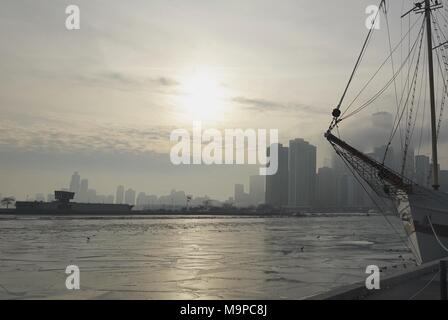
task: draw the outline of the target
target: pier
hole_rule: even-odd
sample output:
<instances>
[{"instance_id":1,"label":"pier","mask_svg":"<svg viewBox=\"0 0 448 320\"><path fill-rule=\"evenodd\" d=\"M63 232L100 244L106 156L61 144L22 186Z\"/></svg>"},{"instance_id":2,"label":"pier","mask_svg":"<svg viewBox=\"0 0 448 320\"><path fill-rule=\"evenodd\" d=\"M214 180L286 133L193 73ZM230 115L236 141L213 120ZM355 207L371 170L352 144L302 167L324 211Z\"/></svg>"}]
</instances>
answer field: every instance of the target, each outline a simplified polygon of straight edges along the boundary
<instances>
[{"instance_id":1,"label":"pier","mask_svg":"<svg viewBox=\"0 0 448 320\"><path fill-rule=\"evenodd\" d=\"M308 300L442 300L447 300L447 294L446 271L447 263L446 259L441 261L437 261L413 268L404 272L400 272L386 277L381 277L380 289L376 290L367 290L364 282L360 282L350 285L334 289L330 291L309 297Z\"/></svg>"}]
</instances>

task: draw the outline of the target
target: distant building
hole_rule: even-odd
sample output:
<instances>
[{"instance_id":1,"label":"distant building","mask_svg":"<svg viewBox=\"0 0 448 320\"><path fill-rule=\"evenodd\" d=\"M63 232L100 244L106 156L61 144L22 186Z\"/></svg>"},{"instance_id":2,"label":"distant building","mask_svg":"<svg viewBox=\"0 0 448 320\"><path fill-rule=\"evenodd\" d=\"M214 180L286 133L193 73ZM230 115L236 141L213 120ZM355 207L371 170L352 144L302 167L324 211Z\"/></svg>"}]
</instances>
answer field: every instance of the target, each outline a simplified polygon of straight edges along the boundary
<instances>
[{"instance_id":1,"label":"distant building","mask_svg":"<svg viewBox=\"0 0 448 320\"><path fill-rule=\"evenodd\" d=\"M337 206L340 208L349 207L349 188L350 176L347 174L337 174L334 169L334 173L336 182L336 188Z\"/></svg>"},{"instance_id":2,"label":"distant building","mask_svg":"<svg viewBox=\"0 0 448 320\"><path fill-rule=\"evenodd\" d=\"M237 207L248 207L250 204L250 198L248 193L245 193L243 184L236 184L235 187L234 191L235 205Z\"/></svg>"},{"instance_id":3,"label":"distant building","mask_svg":"<svg viewBox=\"0 0 448 320\"><path fill-rule=\"evenodd\" d=\"M86 202L89 203L98 203L97 194L95 189L88 189L87 191L87 195Z\"/></svg>"},{"instance_id":4,"label":"distant building","mask_svg":"<svg viewBox=\"0 0 448 320\"><path fill-rule=\"evenodd\" d=\"M289 182L288 173L288 148L283 146L282 144L278 144L278 169L276 175L270 175L266 176L266 184L265 199L265 203L272 206L280 207L288 205L288 187L289 189L288 180ZM268 148L267 153L268 157L270 154L270 148Z\"/></svg>"},{"instance_id":5,"label":"distant building","mask_svg":"<svg viewBox=\"0 0 448 320\"><path fill-rule=\"evenodd\" d=\"M107 197L106 195L106 199L105 202L107 204L114 204L114 196L112 195L108 195Z\"/></svg>"},{"instance_id":6,"label":"distant building","mask_svg":"<svg viewBox=\"0 0 448 320\"><path fill-rule=\"evenodd\" d=\"M430 162L430 158L426 156L422 155L418 155L416 156L415 157L415 182L421 186L428 187L428 183L430 180L430 173L431 167Z\"/></svg>"},{"instance_id":7,"label":"distant building","mask_svg":"<svg viewBox=\"0 0 448 320\"><path fill-rule=\"evenodd\" d=\"M174 209L175 208L182 208L187 206L187 197L184 191L181 191L171 190L169 197L169 203L167 203L167 205Z\"/></svg>"},{"instance_id":8,"label":"distant building","mask_svg":"<svg viewBox=\"0 0 448 320\"><path fill-rule=\"evenodd\" d=\"M47 194L47 202L51 202L55 201L55 197L53 192L52 194Z\"/></svg>"},{"instance_id":9,"label":"distant building","mask_svg":"<svg viewBox=\"0 0 448 320\"><path fill-rule=\"evenodd\" d=\"M121 185L117 187L116 195L115 200L116 204L124 204L124 186Z\"/></svg>"},{"instance_id":10,"label":"distant building","mask_svg":"<svg viewBox=\"0 0 448 320\"><path fill-rule=\"evenodd\" d=\"M405 176L411 179L414 179L415 170L415 166L414 159L415 161L414 153L414 149L411 147L409 147L406 156L406 161L404 167L404 176ZM404 160L404 155L403 158Z\"/></svg>"},{"instance_id":11,"label":"distant building","mask_svg":"<svg viewBox=\"0 0 448 320\"><path fill-rule=\"evenodd\" d=\"M77 173L79 172L74 172L71 178L69 189L70 192L74 192L76 195L79 191L80 187L80 175Z\"/></svg>"},{"instance_id":12,"label":"distant building","mask_svg":"<svg viewBox=\"0 0 448 320\"><path fill-rule=\"evenodd\" d=\"M336 176L332 168L327 167L319 168L317 176L317 193L316 197L317 201L316 206L322 208L326 208L335 207L338 205L337 188L337 181Z\"/></svg>"},{"instance_id":13,"label":"distant building","mask_svg":"<svg viewBox=\"0 0 448 320\"><path fill-rule=\"evenodd\" d=\"M87 195L89 187L88 179L82 179L80 185L80 186L78 194L75 194L75 200L81 202L87 202L87 199L88 195Z\"/></svg>"},{"instance_id":14,"label":"distant building","mask_svg":"<svg viewBox=\"0 0 448 320\"><path fill-rule=\"evenodd\" d=\"M241 206L242 202L243 202L244 192L244 185L242 184L235 184L234 190L234 194L235 204L237 207Z\"/></svg>"},{"instance_id":15,"label":"distant building","mask_svg":"<svg viewBox=\"0 0 448 320\"><path fill-rule=\"evenodd\" d=\"M146 201L147 199L146 193L142 192L141 192L137 195L136 204L136 208L139 209L143 209L145 205L147 205Z\"/></svg>"},{"instance_id":16,"label":"distant building","mask_svg":"<svg viewBox=\"0 0 448 320\"><path fill-rule=\"evenodd\" d=\"M126 204L131 205L135 205L136 193L132 188L129 188L125 193L125 198L124 200Z\"/></svg>"},{"instance_id":17,"label":"distant building","mask_svg":"<svg viewBox=\"0 0 448 320\"><path fill-rule=\"evenodd\" d=\"M314 205L315 199L316 177L316 147L301 139L295 139L290 141L289 148L289 193L288 202L290 207L310 207Z\"/></svg>"},{"instance_id":18,"label":"distant building","mask_svg":"<svg viewBox=\"0 0 448 320\"><path fill-rule=\"evenodd\" d=\"M35 201L41 202L45 202L45 196L43 194L39 193L35 195Z\"/></svg>"},{"instance_id":19,"label":"distant building","mask_svg":"<svg viewBox=\"0 0 448 320\"><path fill-rule=\"evenodd\" d=\"M397 172L399 172L399 166L400 160L396 158L396 156L392 147L387 148L387 147L388 146L384 145L379 147L375 147L374 150L373 155L374 159L381 163L383 163L383 159L384 160L384 164L388 167ZM386 150L387 150L387 154L386 155Z\"/></svg>"},{"instance_id":20,"label":"distant building","mask_svg":"<svg viewBox=\"0 0 448 320\"><path fill-rule=\"evenodd\" d=\"M158 197L155 195L147 195L146 197L145 204L143 208L144 209L151 209L158 208L159 204L158 203Z\"/></svg>"},{"instance_id":21,"label":"distant building","mask_svg":"<svg viewBox=\"0 0 448 320\"><path fill-rule=\"evenodd\" d=\"M257 206L261 204L265 203L265 178L264 176L256 175L257 176L252 176L250 177L249 188L249 193L250 201L251 205Z\"/></svg>"},{"instance_id":22,"label":"distant building","mask_svg":"<svg viewBox=\"0 0 448 320\"><path fill-rule=\"evenodd\" d=\"M360 185L361 178L356 178L353 173L336 153L334 152L332 162L333 172L335 176L336 182L337 205L339 208L350 207L367 207L371 206L371 202L368 195L361 184ZM370 154L371 157L376 158L375 154Z\"/></svg>"}]
</instances>

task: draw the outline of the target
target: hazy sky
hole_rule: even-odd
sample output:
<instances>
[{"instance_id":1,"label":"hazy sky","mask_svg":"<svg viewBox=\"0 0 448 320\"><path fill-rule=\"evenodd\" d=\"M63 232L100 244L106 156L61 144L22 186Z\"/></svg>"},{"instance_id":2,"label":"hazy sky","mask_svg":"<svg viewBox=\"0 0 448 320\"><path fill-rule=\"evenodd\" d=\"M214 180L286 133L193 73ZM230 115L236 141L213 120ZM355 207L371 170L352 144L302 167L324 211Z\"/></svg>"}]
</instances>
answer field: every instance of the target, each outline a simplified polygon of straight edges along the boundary
<instances>
[{"instance_id":1,"label":"hazy sky","mask_svg":"<svg viewBox=\"0 0 448 320\"><path fill-rule=\"evenodd\" d=\"M234 183L247 183L248 175L257 173L258 166L173 167L168 160L170 131L177 128L191 129L193 120L202 120L204 127L229 128L279 128L282 143L299 136L318 146L319 165L323 164L329 149L322 136L329 123L331 110L337 103L366 33L366 7L378 1L346 0L342 1L268 0L221 1L205 0L138 0L124 1L2 0L0 6L0 193L20 197L67 186L72 171L79 171L99 193L114 193L117 184L154 194L166 193L173 189L181 189L197 195L207 195L222 199L232 194ZM360 79L366 79L385 57L388 49L385 34L385 24L382 20L381 29L360 73ZM65 29L65 7L74 3L81 8L81 30L69 31ZM371 113L391 109L384 101L392 101L391 95L353 121L352 132L372 125L366 119ZM411 1L396 0L390 10L392 26L400 31L399 16L403 8L411 8ZM447 164L445 156L442 151L442 163Z\"/></svg>"}]
</instances>

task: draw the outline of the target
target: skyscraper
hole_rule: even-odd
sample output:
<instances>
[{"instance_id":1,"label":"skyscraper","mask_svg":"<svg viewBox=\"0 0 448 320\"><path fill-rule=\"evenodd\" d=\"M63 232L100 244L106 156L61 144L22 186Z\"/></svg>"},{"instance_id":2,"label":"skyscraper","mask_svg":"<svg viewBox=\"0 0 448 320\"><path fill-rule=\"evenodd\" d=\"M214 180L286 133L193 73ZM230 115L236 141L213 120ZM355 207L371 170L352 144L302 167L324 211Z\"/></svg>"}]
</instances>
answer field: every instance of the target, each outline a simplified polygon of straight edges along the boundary
<instances>
[{"instance_id":1,"label":"skyscraper","mask_svg":"<svg viewBox=\"0 0 448 320\"><path fill-rule=\"evenodd\" d=\"M250 177L249 190L250 203L253 205L257 206L264 203L265 201L265 178L264 176L256 175L257 176L252 176Z\"/></svg>"},{"instance_id":2,"label":"skyscraper","mask_svg":"<svg viewBox=\"0 0 448 320\"><path fill-rule=\"evenodd\" d=\"M114 196L112 195L108 195L106 198L105 203L109 204L113 204L114 202Z\"/></svg>"},{"instance_id":3,"label":"skyscraper","mask_svg":"<svg viewBox=\"0 0 448 320\"><path fill-rule=\"evenodd\" d=\"M413 147L410 146L406 154L406 156L405 158L403 153L403 160L406 159L405 161L404 168L404 175L409 178L412 179L414 178L415 170L415 162L414 164L415 159L414 155L414 151ZM402 162L402 166L403 168L403 164Z\"/></svg>"},{"instance_id":4,"label":"skyscraper","mask_svg":"<svg viewBox=\"0 0 448 320\"><path fill-rule=\"evenodd\" d=\"M428 183L430 179L430 173L431 167L430 162L430 158L426 156L422 155L418 155L416 156L415 157L415 171L416 169L415 177L415 181L420 185L426 187L428 187Z\"/></svg>"},{"instance_id":5,"label":"skyscraper","mask_svg":"<svg viewBox=\"0 0 448 320\"><path fill-rule=\"evenodd\" d=\"M77 173L79 172L74 172L71 178L69 189L70 192L74 192L76 195L79 191L80 187L80 175Z\"/></svg>"},{"instance_id":6,"label":"skyscraper","mask_svg":"<svg viewBox=\"0 0 448 320\"><path fill-rule=\"evenodd\" d=\"M88 185L88 179L82 179L81 181L78 195L75 195L75 199L80 202L85 202L87 201Z\"/></svg>"},{"instance_id":7,"label":"skyscraper","mask_svg":"<svg viewBox=\"0 0 448 320\"><path fill-rule=\"evenodd\" d=\"M301 139L295 139L290 141L289 150L289 195L288 200L289 206L296 207L309 207L313 206L315 199L316 177L316 147Z\"/></svg>"},{"instance_id":8,"label":"skyscraper","mask_svg":"<svg viewBox=\"0 0 448 320\"><path fill-rule=\"evenodd\" d=\"M87 192L87 197L86 202L89 203L97 203L98 201L97 197L97 193L95 189L88 189Z\"/></svg>"},{"instance_id":9,"label":"skyscraper","mask_svg":"<svg viewBox=\"0 0 448 320\"><path fill-rule=\"evenodd\" d=\"M265 200L266 204L273 206L279 206L279 207L288 205L288 180L288 148L283 146L282 144L278 144L278 169L276 175L270 175L266 176L266 183ZM270 156L270 147L267 150L267 155Z\"/></svg>"},{"instance_id":10,"label":"skyscraper","mask_svg":"<svg viewBox=\"0 0 448 320\"><path fill-rule=\"evenodd\" d=\"M398 173L399 169L399 161L397 161L394 151L393 147L389 147L388 149L386 145L384 145L379 147L375 147L373 153L374 159L381 163L383 163L383 159L385 165L393 170L397 171ZM387 154L386 155L386 150L387 150Z\"/></svg>"},{"instance_id":11,"label":"skyscraper","mask_svg":"<svg viewBox=\"0 0 448 320\"><path fill-rule=\"evenodd\" d=\"M235 184L234 194L235 202L235 206L238 207L245 207L249 206L249 194L248 194L244 192L244 185L242 184Z\"/></svg>"},{"instance_id":12,"label":"skyscraper","mask_svg":"<svg viewBox=\"0 0 448 320\"><path fill-rule=\"evenodd\" d=\"M240 184L235 184L234 190L234 194L235 204L237 206L241 206L242 201L244 194L244 185Z\"/></svg>"},{"instance_id":13,"label":"skyscraper","mask_svg":"<svg viewBox=\"0 0 448 320\"><path fill-rule=\"evenodd\" d=\"M125 193L125 203L129 205L135 205L136 193L132 188L129 188Z\"/></svg>"},{"instance_id":14,"label":"skyscraper","mask_svg":"<svg viewBox=\"0 0 448 320\"><path fill-rule=\"evenodd\" d=\"M322 208L326 208L333 207L337 206L338 195L337 190L337 181L336 176L332 168L327 167L319 168L317 176L317 206Z\"/></svg>"},{"instance_id":15,"label":"skyscraper","mask_svg":"<svg viewBox=\"0 0 448 320\"><path fill-rule=\"evenodd\" d=\"M137 209L143 209L145 205L147 205L146 201L147 199L146 193L144 192L140 192L137 197L136 200L136 205Z\"/></svg>"},{"instance_id":16,"label":"skyscraper","mask_svg":"<svg viewBox=\"0 0 448 320\"><path fill-rule=\"evenodd\" d=\"M123 204L124 202L124 186L121 185L117 187L116 196L116 204Z\"/></svg>"}]
</instances>

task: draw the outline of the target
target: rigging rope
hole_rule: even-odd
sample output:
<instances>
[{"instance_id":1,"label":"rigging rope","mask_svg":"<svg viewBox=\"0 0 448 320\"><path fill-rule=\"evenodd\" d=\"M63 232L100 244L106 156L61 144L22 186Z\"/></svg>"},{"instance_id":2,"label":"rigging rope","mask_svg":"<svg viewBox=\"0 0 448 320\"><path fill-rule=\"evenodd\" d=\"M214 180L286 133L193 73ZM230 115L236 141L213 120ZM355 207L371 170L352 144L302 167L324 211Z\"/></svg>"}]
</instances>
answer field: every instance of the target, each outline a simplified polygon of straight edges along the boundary
<instances>
[{"instance_id":1,"label":"rigging rope","mask_svg":"<svg viewBox=\"0 0 448 320\"><path fill-rule=\"evenodd\" d=\"M434 235L436 240L437 240L438 243L441 247L443 249L447 252L448 252L448 248L442 243L437 235L432 223L431 219L428 215L427 217L428 221Z\"/></svg>"},{"instance_id":2,"label":"rigging rope","mask_svg":"<svg viewBox=\"0 0 448 320\"><path fill-rule=\"evenodd\" d=\"M413 242L411 241L406 241L387 217L383 209L366 187L362 182L360 177L357 175L359 175L349 163L347 159L342 155L342 153L336 145L332 144L335 151L340 157L358 183L384 218L388 224L406 248L412 252L417 252ZM370 184L367 180L363 179L372 190L376 193L374 188ZM383 202L384 207L388 206L383 199L379 195L379 199ZM411 244L412 248L408 245Z\"/></svg>"},{"instance_id":3,"label":"rigging rope","mask_svg":"<svg viewBox=\"0 0 448 320\"><path fill-rule=\"evenodd\" d=\"M415 53L414 49L424 29L424 20L419 31L419 35L415 41L407 57L391 80L388 81L384 87L380 90L371 98L359 107L347 115L341 118L338 122L340 122L360 112L375 101L378 98L382 95L393 82L394 80L402 70L411 56L413 51L414 52L411 63L413 63L414 57L415 57ZM364 91L367 86L373 79L376 75L389 59L388 56L386 59L374 75L368 82L361 91ZM343 115L347 112L350 106L349 106ZM394 130L394 134L397 132ZM399 48L397 46L395 49ZM358 96L362 93L360 92ZM403 94L402 97L403 100ZM400 119L401 121L401 116Z\"/></svg>"},{"instance_id":4,"label":"rigging rope","mask_svg":"<svg viewBox=\"0 0 448 320\"><path fill-rule=\"evenodd\" d=\"M441 126L443 117L445 103L448 92L448 87L447 83L448 79L445 79L443 70L442 69L442 62L445 67L445 73L448 73L448 60L444 46L440 46L436 51L436 55L439 65L444 86L443 91L439 114L436 132L436 136L438 141ZM446 42L447 41L446 37L440 29L440 25L436 16L433 14L433 20L435 33L440 45L442 42L440 35L441 32L444 37ZM442 57L442 61L440 61L439 50Z\"/></svg>"},{"instance_id":5,"label":"rigging rope","mask_svg":"<svg viewBox=\"0 0 448 320\"><path fill-rule=\"evenodd\" d=\"M417 85L419 65L420 65L421 52L423 40L423 34L420 38L420 41L418 55L412 82L412 86L410 88L410 94L412 90L412 96L410 106L408 113L408 121L406 127L405 143L404 148L403 158L401 170L401 175L403 176L405 171L407 158L407 153L408 153L411 135L412 118L413 114L415 98L415 93ZM407 107L409 99L409 94L407 100L405 104Z\"/></svg>"},{"instance_id":6,"label":"rigging rope","mask_svg":"<svg viewBox=\"0 0 448 320\"><path fill-rule=\"evenodd\" d=\"M359 66L361 63L371 39L375 29L374 27L380 12L380 10L378 10L372 22L372 27L370 28L361 50L351 74L338 104L333 113L334 118L330 126L331 127L337 122L337 118L340 114L340 109L353 79ZM385 3L386 0L381 0L378 8L381 9ZM339 112L337 114L336 110Z\"/></svg>"},{"instance_id":7,"label":"rigging rope","mask_svg":"<svg viewBox=\"0 0 448 320\"><path fill-rule=\"evenodd\" d=\"M388 40L389 48L391 59L392 74L395 74L395 68L392 49L391 38L389 22L387 12L385 12L385 17L387 29L388 36ZM396 81L394 78L394 89L395 97L396 109L397 111L396 116L398 115L399 109L399 105L397 87ZM388 144L386 148L382 163L384 164L386 159L388 150L390 145ZM401 147L403 147L403 145L401 127L400 128L400 139ZM396 119L394 119L395 123Z\"/></svg>"},{"instance_id":8,"label":"rigging rope","mask_svg":"<svg viewBox=\"0 0 448 320\"><path fill-rule=\"evenodd\" d=\"M433 277L429 280L427 284L418 291L407 300L412 300L422 292L435 280L438 275L439 275L440 271L439 271L435 273Z\"/></svg>"}]
</instances>

